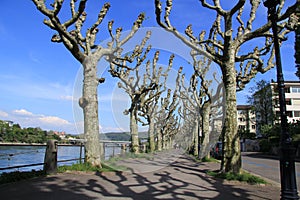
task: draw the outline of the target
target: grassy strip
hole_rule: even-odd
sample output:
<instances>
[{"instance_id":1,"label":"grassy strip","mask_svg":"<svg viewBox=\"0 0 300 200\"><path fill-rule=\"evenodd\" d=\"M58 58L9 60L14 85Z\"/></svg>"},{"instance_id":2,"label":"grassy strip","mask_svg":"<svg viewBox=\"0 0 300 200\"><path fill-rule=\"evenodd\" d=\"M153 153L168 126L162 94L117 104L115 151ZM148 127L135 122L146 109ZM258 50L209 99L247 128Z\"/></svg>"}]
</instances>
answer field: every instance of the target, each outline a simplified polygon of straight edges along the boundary
<instances>
[{"instance_id":1,"label":"grassy strip","mask_svg":"<svg viewBox=\"0 0 300 200\"><path fill-rule=\"evenodd\" d=\"M250 184L267 184L267 182L263 179L259 177L253 175L249 173L243 172L239 173L241 174L225 173L220 173L213 171L208 171L207 174L214 177L223 179L231 181L232 180L234 180L242 182L246 182Z\"/></svg>"},{"instance_id":2,"label":"grassy strip","mask_svg":"<svg viewBox=\"0 0 300 200\"><path fill-rule=\"evenodd\" d=\"M61 166L58 167L57 172L59 173L63 173L67 171L73 171L94 172L113 172L122 171L120 167L113 167L108 165L104 163L102 163L102 168L96 167L93 166L87 163L83 163L81 164L77 163L69 166L65 165ZM0 174L0 184L10 183L33 178L47 176L47 175L43 170L39 170L37 171L33 170L31 171L27 171L23 172L21 171L17 171L5 173Z\"/></svg>"},{"instance_id":3,"label":"grassy strip","mask_svg":"<svg viewBox=\"0 0 300 200\"><path fill-rule=\"evenodd\" d=\"M209 157L205 157L201 159L201 162L214 162L219 163L220 161L214 158L211 157L207 158Z\"/></svg>"}]
</instances>

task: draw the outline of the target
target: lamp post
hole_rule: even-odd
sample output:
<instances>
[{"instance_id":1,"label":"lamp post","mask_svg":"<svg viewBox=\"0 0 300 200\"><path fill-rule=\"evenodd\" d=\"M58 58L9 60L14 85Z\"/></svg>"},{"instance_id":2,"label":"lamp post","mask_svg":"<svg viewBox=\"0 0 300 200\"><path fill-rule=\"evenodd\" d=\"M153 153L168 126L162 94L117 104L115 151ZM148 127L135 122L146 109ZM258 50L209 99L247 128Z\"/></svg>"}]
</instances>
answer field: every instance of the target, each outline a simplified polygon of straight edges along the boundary
<instances>
[{"instance_id":1,"label":"lamp post","mask_svg":"<svg viewBox=\"0 0 300 200\"><path fill-rule=\"evenodd\" d=\"M272 29L274 41L275 55L276 60L277 76L277 80L279 99L280 106L281 128L280 151L280 167L281 189L281 200L294 199L299 199L296 182L295 169L295 157L296 149L292 147L292 140L288 131L288 127L286 111L285 94L284 88L285 88L281 62L279 42L277 32L278 34L277 25L277 19L278 17L276 9L280 2L280 0L264 0L264 6L268 8L268 20L270 20L272 24Z\"/></svg>"}]
</instances>

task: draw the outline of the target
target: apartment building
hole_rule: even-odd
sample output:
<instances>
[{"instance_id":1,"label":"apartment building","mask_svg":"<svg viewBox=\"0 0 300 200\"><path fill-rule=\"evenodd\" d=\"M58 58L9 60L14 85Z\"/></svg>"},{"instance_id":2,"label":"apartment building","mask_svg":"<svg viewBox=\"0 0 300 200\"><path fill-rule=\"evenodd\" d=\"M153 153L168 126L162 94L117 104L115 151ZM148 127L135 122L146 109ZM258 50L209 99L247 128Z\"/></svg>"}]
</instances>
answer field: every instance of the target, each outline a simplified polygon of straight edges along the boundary
<instances>
[{"instance_id":1,"label":"apartment building","mask_svg":"<svg viewBox=\"0 0 300 200\"><path fill-rule=\"evenodd\" d=\"M251 105L237 105L237 116L238 130L241 131L248 131L251 133L256 133L256 119L255 114L251 108Z\"/></svg>"},{"instance_id":2,"label":"apartment building","mask_svg":"<svg viewBox=\"0 0 300 200\"><path fill-rule=\"evenodd\" d=\"M285 81L285 98L288 122L292 122L296 120L300 120L300 81ZM278 92L277 82L275 82L272 80L270 84L272 91L273 111L276 117L275 124L280 118L280 110Z\"/></svg>"}]
</instances>

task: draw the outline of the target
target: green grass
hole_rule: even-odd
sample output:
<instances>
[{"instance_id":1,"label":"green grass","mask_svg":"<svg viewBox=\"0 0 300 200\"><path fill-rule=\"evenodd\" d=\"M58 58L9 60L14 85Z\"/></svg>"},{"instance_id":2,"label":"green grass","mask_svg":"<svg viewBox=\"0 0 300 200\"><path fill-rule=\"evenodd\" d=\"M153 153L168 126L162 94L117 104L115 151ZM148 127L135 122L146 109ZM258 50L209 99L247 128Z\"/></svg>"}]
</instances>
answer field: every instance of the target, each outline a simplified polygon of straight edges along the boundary
<instances>
[{"instance_id":1,"label":"green grass","mask_svg":"<svg viewBox=\"0 0 300 200\"><path fill-rule=\"evenodd\" d=\"M241 172L240 174L226 173L220 173L213 171L208 171L207 174L214 177L223 179L231 181L232 180L234 180L242 182L246 182L250 184L267 184L267 182L263 179L259 177L258 177L246 172Z\"/></svg>"},{"instance_id":2,"label":"green grass","mask_svg":"<svg viewBox=\"0 0 300 200\"><path fill-rule=\"evenodd\" d=\"M210 158L206 157L205 157L201 159L201 162L218 162L220 161L216 159L211 157Z\"/></svg>"},{"instance_id":3,"label":"green grass","mask_svg":"<svg viewBox=\"0 0 300 200\"><path fill-rule=\"evenodd\" d=\"M58 169L58 173L62 173L68 171L85 171L98 172L102 170L101 168L97 167L95 167L89 164L90 163L85 163L79 164L81 163L75 163L77 164L67 165L59 166Z\"/></svg>"}]
</instances>

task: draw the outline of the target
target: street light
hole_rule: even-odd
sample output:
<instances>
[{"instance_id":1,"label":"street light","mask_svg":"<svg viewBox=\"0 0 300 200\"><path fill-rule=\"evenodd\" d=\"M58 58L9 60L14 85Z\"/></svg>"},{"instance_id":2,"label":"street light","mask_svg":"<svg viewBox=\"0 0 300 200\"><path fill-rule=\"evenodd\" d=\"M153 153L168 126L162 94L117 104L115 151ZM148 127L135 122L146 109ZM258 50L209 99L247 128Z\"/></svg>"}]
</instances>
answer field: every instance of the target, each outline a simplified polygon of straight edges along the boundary
<instances>
[{"instance_id":1,"label":"street light","mask_svg":"<svg viewBox=\"0 0 300 200\"><path fill-rule=\"evenodd\" d=\"M286 109L284 85L284 81L281 62L279 42L277 32L278 34L277 25L277 19L278 19L276 7L279 5L280 1L278 0L264 0L264 6L268 8L268 20L270 20L272 24L272 29L274 41L275 55L276 60L277 76L277 81L280 107L281 125L280 153L280 167L281 189L281 200L292 199L299 199L296 182L295 169L295 157L296 149L292 147L292 140L288 131L288 125L287 120Z\"/></svg>"}]
</instances>

